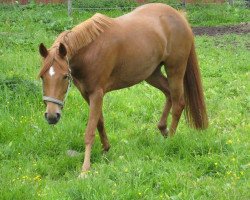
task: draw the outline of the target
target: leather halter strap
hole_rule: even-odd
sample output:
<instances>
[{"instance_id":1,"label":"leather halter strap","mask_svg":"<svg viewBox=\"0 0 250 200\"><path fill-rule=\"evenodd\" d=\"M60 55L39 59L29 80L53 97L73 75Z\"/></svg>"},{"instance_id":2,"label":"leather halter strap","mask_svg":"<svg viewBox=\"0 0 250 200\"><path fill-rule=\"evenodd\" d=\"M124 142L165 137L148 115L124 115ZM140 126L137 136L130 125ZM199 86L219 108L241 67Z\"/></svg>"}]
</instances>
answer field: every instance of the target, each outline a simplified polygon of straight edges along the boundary
<instances>
[{"instance_id":1,"label":"leather halter strap","mask_svg":"<svg viewBox=\"0 0 250 200\"><path fill-rule=\"evenodd\" d=\"M51 102L63 107L64 103L64 102L55 98L47 96L43 96L43 101Z\"/></svg>"}]
</instances>

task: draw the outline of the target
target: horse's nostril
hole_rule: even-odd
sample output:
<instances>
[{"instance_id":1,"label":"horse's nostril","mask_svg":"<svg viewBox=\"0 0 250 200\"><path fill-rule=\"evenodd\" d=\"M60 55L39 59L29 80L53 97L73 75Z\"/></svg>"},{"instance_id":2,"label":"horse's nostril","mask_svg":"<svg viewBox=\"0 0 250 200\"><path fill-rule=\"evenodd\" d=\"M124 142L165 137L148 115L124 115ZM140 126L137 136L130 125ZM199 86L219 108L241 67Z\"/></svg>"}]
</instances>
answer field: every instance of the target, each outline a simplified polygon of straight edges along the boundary
<instances>
[{"instance_id":1,"label":"horse's nostril","mask_svg":"<svg viewBox=\"0 0 250 200\"><path fill-rule=\"evenodd\" d=\"M56 113L57 119L58 121L60 118L60 113Z\"/></svg>"},{"instance_id":2,"label":"horse's nostril","mask_svg":"<svg viewBox=\"0 0 250 200\"><path fill-rule=\"evenodd\" d=\"M53 114L46 112L44 115L46 120L47 120L49 124L55 124L59 121L60 117L60 113L53 113Z\"/></svg>"}]
</instances>

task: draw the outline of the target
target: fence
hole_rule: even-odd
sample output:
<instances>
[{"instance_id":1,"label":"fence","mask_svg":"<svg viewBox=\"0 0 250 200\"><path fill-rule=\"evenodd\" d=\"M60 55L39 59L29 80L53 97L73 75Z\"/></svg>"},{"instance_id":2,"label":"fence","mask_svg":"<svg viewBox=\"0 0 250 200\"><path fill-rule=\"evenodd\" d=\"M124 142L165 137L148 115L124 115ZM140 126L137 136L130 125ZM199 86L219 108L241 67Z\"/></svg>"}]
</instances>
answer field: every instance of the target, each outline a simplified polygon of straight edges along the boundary
<instances>
[{"instance_id":1,"label":"fence","mask_svg":"<svg viewBox=\"0 0 250 200\"><path fill-rule=\"evenodd\" d=\"M130 10L142 4L154 2L163 3L165 3L172 6L176 8L186 8L187 4L196 5L222 4L227 3L231 5L234 5L234 3L241 4L245 2L245 0L72 0L67 0L68 8L68 15L70 16L74 10L82 11L86 11L111 10ZM246 0L247 1L249 2L249 0Z\"/></svg>"},{"instance_id":2,"label":"fence","mask_svg":"<svg viewBox=\"0 0 250 200\"><path fill-rule=\"evenodd\" d=\"M52 3L66 3L67 5L67 9L69 17L70 16L74 10L79 10L83 11L96 10L96 11L101 10L114 10L118 9L123 10L130 10L142 4L154 2L159 2L168 4L176 8L186 8L187 4L197 4L201 5L229 3L230 5L239 4L246 4L249 8L249 4L250 0L0 0L0 4L3 3L7 3L11 4L16 3L23 5L27 4L30 2L41 3L45 4Z\"/></svg>"},{"instance_id":3,"label":"fence","mask_svg":"<svg viewBox=\"0 0 250 200\"><path fill-rule=\"evenodd\" d=\"M28 0L0 0L0 3L9 4L20 3L18 4L25 5L27 4L32 1ZM46 4L51 3L64 3L67 1L65 0L33 0L33 2Z\"/></svg>"},{"instance_id":4,"label":"fence","mask_svg":"<svg viewBox=\"0 0 250 200\"><path fill-rule=\"evenodd\" d=\"M108 4L114 4L112 5L119 4L124 4L126 1L126 4L130 4L133 2L140 4L151 2L155 2L157 1L145 0L98 0L100 1L90 0L80 0L80 2L89 4L90 1L93 2L90 4L94 5L98 5L99 3L97 2L105 2L106 6ZM12 3L16 3L23 4L21 5L27 4L30 2L42 3L46 4L51 3L65 3L70 1L71 2L75 0L0 0L0 3L6 3L10 4ZM178 1L165 0L165 2L172 2L178 3L182 2L182 4L189 3L223 3L227 1L231 4L233 4L234 0L176 0Z\"/></svg>"}]
</instances>

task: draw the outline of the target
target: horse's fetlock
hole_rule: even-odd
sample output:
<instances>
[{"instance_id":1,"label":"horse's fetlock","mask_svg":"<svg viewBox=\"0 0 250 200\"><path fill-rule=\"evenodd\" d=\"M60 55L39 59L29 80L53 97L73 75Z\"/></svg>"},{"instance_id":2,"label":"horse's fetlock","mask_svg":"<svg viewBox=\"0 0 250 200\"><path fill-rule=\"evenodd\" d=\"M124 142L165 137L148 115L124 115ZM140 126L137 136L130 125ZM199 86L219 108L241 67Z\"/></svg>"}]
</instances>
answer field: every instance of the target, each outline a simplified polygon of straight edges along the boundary
<instances>
[{"instance_id":1,"label":"horse's fetlock","mask_svg":"<svg viewBox=\"0 0 250 200\"><path fill-rule=\"evenodd\" d=\"M160 131L161 129L161 131L166 129L167 128L166 124L158 124L157 126Z\"/></svg>"},{"instance_id":2,"label":"horse's fetlock","mask_svg":"<svg viewBox=\"0 0 250 200\"><path fill-rule=\"evenodd\" d=\"M103 152L108 152L111 146L109 144L107 145L103 145Z\"/></svg>"}]
</instances>

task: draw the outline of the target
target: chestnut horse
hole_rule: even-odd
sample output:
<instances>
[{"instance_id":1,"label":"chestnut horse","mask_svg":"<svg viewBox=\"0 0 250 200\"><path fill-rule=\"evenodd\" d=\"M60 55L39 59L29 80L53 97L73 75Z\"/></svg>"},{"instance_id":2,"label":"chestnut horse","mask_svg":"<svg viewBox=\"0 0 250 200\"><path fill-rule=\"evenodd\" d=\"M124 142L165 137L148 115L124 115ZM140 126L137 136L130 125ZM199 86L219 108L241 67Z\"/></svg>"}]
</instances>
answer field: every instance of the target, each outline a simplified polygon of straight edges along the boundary
<instances>
[{"instance_id":1,"label":"chestnut horse","mask_svg":"<svg viewBox=\"0 0 250 200\"><path fill-rule=\"evenodd\" d=\"M85 156L82 168L82 175L90 169L90 157L95 135L95 130L97 127L104 151L108 151L110 147L104 126L104 122L102 110L103 96L110 91L128 87L139 83L144 80L152 86L161 90L166 97L166 101L158 127L163 136L172 136L175 132L184 107L186 112L186 117L191 126L198 129L204 129L208 126L208 122L198 63L195 51L193 33L187 21L183 15L171 7L164 4L157 3L144 5L125 15L115 18L110 18L101 14L96 14L92 17L78 25L71 30L62 32L55 41L49 50L41 43L39 49L40 53L43 58L43 66L39 74L43 81L43 90L44 94L43 99L47 105L45 116L49 124L54 124L58 122L63 104L71 79L89 105L90 106L89 117L85 133ZM172 107L172 120L169 132L168 132L166 121ZM163 65L167 75L167 78L161 71Z\"/></svg>"}]
</instances>

